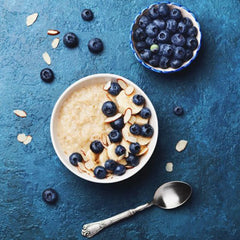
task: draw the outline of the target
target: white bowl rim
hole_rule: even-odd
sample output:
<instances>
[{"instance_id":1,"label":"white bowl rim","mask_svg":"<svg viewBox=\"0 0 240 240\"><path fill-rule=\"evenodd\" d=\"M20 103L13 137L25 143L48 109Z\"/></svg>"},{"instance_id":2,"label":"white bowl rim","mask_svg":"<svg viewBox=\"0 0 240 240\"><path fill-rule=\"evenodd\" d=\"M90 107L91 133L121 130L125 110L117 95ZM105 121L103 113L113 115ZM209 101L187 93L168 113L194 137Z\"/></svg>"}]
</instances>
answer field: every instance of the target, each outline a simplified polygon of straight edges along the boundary
<instances>
[{"instance_id":1,"label":"white bowl rim","mask_svg":"<svg viewBox=\"0 0 240 240\"><path fill-rule=\"evenodd\" d=\"M51 117L50 126L50 130L51 140L55 151L59 159L63 164L66 168L79 177L88 181L98 183L114 183L122 181L127 179L131 177L141 170L146 164L150 159L155 149L157 143L158 137L158 120L156 112L154 107L152 103L148 97L141 88L134 83L128 79L119 75L108 73L98 73L100 74L95 74L84 77L78 80L69 86L60 96L54 106ZM92 177L88 175L82 174L79 172L73 171L74 167L76 170L76 167L72 166L70 167L63 158L63 157L57 144L57 138L56 133L54 130L55 121L57 113L66 95L73 91L77 86L93 78L111 78L116 79L120 78L124 80L128 84L133 85L137 92L141 94L145 97L147 106L149 107L152 113L151 121L154 128L154 134L151 141L148 145L148 147L151 143L151 149L150 146L147 153L143 156L141 156L139 165L131 169L128 169L124 175L120 176L115 176L112 178L100 179ZM144 156L146 159L145 161L141 161Z\"/></svg>"}]
</instances>

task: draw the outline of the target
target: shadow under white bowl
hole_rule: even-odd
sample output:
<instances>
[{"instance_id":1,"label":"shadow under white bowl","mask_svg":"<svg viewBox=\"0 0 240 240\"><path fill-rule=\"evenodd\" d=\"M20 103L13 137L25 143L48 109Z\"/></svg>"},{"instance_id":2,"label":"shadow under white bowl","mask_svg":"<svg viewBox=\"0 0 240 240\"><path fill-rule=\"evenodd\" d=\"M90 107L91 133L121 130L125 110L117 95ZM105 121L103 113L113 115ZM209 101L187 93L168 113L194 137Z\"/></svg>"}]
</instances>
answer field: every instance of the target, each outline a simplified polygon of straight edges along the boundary
<instances>
[{"instance_id":1,"label":"shadow under white bowl","mask_svg":"<svg viewBox=\"0 0 240 240\"><path fill-rule=\"evenodd\" d=\"M55 105L52 113L50 126L51 138L53 146L57 155L62 163L73 173L81 178L91 182L102 183L112 183L121 181L129 178L135 174L144 167L144 166L149 160L156 146L157 141L158 137L158 122L157 115L153 106L150 100L144 92L135 84L129 80L121 76L112 74L94 74L96 75L91 75L83 78L77 81L68 87L62 94L57 101ZM140 161L139 165L131 169L128 169L124 175L120 176L113 175L113 178L98 179L89 175L85 173L81 173L78 168L70 164L69 160L69 156L64 153L59 142L57 134L57 125L59 113L63 103L73 92L83 87L88 86L97 82L103 84L111 80L115 80L119 78L123 79L128 85L132 85L135 89L136 93L140 94L144 96L146 100L146 105L151 111L152 115L150 121L150 123L154 129L154 133L150 143L148 145L149 150L146 154L140 157Z\"/></svg>"}]
</instances>

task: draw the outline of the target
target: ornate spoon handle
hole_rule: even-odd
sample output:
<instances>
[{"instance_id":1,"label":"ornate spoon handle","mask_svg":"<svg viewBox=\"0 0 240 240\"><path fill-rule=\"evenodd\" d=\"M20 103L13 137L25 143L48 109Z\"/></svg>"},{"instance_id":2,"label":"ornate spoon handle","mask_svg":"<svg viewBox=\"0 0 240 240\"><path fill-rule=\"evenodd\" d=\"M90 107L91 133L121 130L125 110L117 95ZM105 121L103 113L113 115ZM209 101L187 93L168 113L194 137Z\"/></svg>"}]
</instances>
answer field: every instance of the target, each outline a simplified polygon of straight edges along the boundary
<instances>
[{"instance_id":1,"label":"ornate spoon handle","mask_svg":"<svg viewBox=\"0 0 240 240\"><path fill-rule=\"evenodd\" d=\"M129 217L140 211L141 211L153 205L153 203L151 202L137 207L133 209L128 210L109 218L100 221L87 224L83 225L82 231L82 235L85 237L91 238L93 236L103 229L121 220Z\"/></svg>"}]
</instances>

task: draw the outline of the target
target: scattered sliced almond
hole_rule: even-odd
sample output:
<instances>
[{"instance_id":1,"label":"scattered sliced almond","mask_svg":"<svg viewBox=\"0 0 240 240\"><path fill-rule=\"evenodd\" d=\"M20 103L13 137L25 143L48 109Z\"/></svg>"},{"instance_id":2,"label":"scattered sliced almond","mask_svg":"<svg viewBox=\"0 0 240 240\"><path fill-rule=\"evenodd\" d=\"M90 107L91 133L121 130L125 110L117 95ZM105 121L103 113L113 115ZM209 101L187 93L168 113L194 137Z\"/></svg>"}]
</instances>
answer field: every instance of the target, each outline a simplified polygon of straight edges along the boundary
<instances>
[{"instance_id":1,"label":"scattered sliced almond","mask_svg":"<svg viewBox=\"0 0 240 240\"><path fill-rule=\"evenodd\" d=\"M95 161L97 157L97 155L90 150L88 150L86 154L86 159L89 161L95 162Z\"/></svg>"},{"instance_id":2,"label":"scattered sliced almond","mask_svg":"<svg viewBox=\"0 0 240 240\"><path fill-rule=\"evenodd\" d=\"M141 150L140 151L137 155L137 156L141 156L147 153L149 149L148 148L147 146L141 146Z\"/></svg>"},{"instance_id":3,"label":"scattered sliced almond","mask_svg":"<svg viewBox=\"0 0 240 240\"><path fill-rule=\"evenodd\" d=\"M115 150L117 145L112 143L112 144L108 146L107 150L109 159L115 160L116 161L117 160L119 156L117 154L116 156Z\"/></svg>"},{"instance_id":4,"label":"scattered sliced almond","mask_svg":"<svg viewBox=\"0 0 240 240\"><path fill-rule=\"evenodd\" d=\"M136 115L136 118L135 123L139 125L143 125L148 123L149 119L145 119L138 115Z\"/></svg>"},{"instance_id":5,"label":"scattered sliced almond","mask_svg":"<svg viewBox=\"0 0 240 240\"><path fill-rule=\"evenodd\" d=\"M102 134L100 140L104 147L106 148L108 146L107 137L106 135Z\"/></svg>"},{"instance_id":6,"label":"scattered sliced almond","mask_svg":"<svg viewBox=\"0 0 240 240\"><path fill-rule=\"evenodd\" d=\"M13 111L16 116L24 118L28 115L27 114L25 111L21 110L15 110Z\"/></svg>"},{"instance_id":7,"label":"scattered sliced almond","mask_svg":"<svg viewBox=\"0 0 240 240\"><path fill-rule=\"evenodd\" d=\"M18 141L23 143L27 138L27 137L23 132L22 134L18 134L17 139Z\"/></svg>"},{"instance_id":8,"label":"scattered sliced almond","mask_svg":"<svg viewBox=\"0 0 240 240\"><path fill-rule=\"evenodd\" d=\"M111 85L111 81L109 81L104 85L103 89L106 91L108 91Z\"/></svg>"},{"instance_id":9,"label":"scattered sliced almond","mask_svg":"<svg viewBox=\"0 0 240 240\"><path fill-rule=\"evenodd\" d=\"M87 173L88 171L85 166L84 163L80 162L78 164L78 170L79 168L80 172L84 172Z\"/></svg>"},{"instance_id":10,"label":"scattered sliced almond","mask_svg":"<svg viewBox=\"0 0 240 240\"><path fill-rule=\"evenodd\" d=\"M126 159L122 159L117 161L118 163L123 165L127 165L127 163Z\"/></svg>"},{"instance_id":11,"label":"scattered sliced almond","mask_svg":"<svg viewBox=\"0 0 240 240\"><path fill-rule=\"evenodd\" d=\"M127 136L126 140L129 142L134 143L138 142L137 141L137 138L136 138L132 136Z\"/></svg>"},{"instance_id":12,"label":"scattered sliced almond","mask_svg":"<svg viewBox=\"0 0 240 240\"><path fill-rule=\"evenodd\" d=\"M107 142L108 146L112 144L111 143L109 136L107 136Z\"/></svg>"},{"instance_id":13,"label":"scattered sliced almond","mask_svg":"<svg viewBox=\"0 0 240 240\"><path fill-rule=\"evenodd\" d=\"M44 52L42 56L45 62L49 65L51 64L51 59L48 53L46 52Z\"/></svg>"},{"instance_id":14,"label":"scattered sliced almond","mask_svg":"<svg viewBox=\"0 0 240 240\"><path fill-rule=\"evenodd\" d=\"M128 123L127 122L122 130L123 139L128 142L134 143L137 142L137 138L133 135L131 134L129 129L131 125Z\"/></svg>"},{"instance_id":15,"label":"scattered sliced almond","mask_svg":"<svg viewBox=\"0 0 240 240\"><path fill-rule=\"evenodd\" d=\"M29 144L32 140L32 136L28 135L24 142L22 142L26 145Z\"/></svg>"},{"instance_id":16,"label":"scattered sliced almond","mask_svg":"<svg viewBox=\"0 0 240 240\"><path fill-rule=\"evenodd\" d=\"M151 138L144 137L140 136L137 137L137 142L142 146L143 145L147 145L151 140Z\"/></svg>"},{"instance_id":17,"label":"scattered sliced almond","mask_svg":"<svg viewBox=\"0 0 240 240\"><path fill-rule=\"evenodd\" d=\"M124 139L123 138L120 144L121 145L126 149L126 152L125 157L127 157L129 149L129 147L131 143L127 141Z\"/></svg>"},{"instance_id":18,"label":"scattered sliced almond","mask_svg":"<svg viewBox=\"0 0 240 240\"><path fill-rule=\"evenodd\" d=\"M173 170L173 163L172 162L168 162L165 167L166 171L168 172L172 172Z\"/></svg>"},{"instance_id":19,"label":"scattered sliced almond","mask_svg":"<svg viewBox=\"0 0 240 240\"><path fill-rule=\"evenodd\" d=\"M106 96L109 100L114 102L114 100L112 96L110 94L106 93Z\"/></svg>"},{"instance_id":20,"label":"scattered sliced almond","mask_svg":"<svg viewBox=\"0 0 240 240\"><path fill-rule=\"evenodd\" d=\"M107 120L106 118L104 122L107 123L113 122L122 116L122 113L117 113L117 114L111 117L108 117Z\"/></svg>"},{"instance_id":21,"label":"scattered sliced almond","mask_svg":"<svg viewBox=\"0 0 240 240\"><path fill-rule=\"evenodd\" d=\"M126 169L132 169L134 167L132 166L126 165L126 167L125 165Z\"/></svg>"},{"instance_id":22,"label":"scattered sliced almond","mask_svg":"<svg viewBox=\"0 0 240 240\"><path fill-rule=\"evenodd\" d=\"M180 140L176 145L176 150L179 152L183 151L186 147L188 142L189 141L184 140Z\"/></svg>"},{"instance_id":23,"label":"scattered sliced almond","mask_svg":"<svg viewBox=\"0 0 240 240\"><path fill-rule=\"evenodd\" d=\"M128 87L124 89L126 95L128 95L128 96L132 94L134 91L135 90L133 86L128 86Z\"/></svg>"},{"instance_id":24,"label":"scattered sliced almond","mask_svg":"<svg viewBox=\"0 0 240 240\"><path fill-rule=\"evenodd\" d=\"M31 26L37 19L38 15L38 13L33 13L35 14L29 15L26 19L26 24L27 26Z\"/></svg>"},{"instance_id":25,"label":"scattered sliced almond","mask_svg":"<svg viewBox=\"0 0 240 240\"><path fill-rule=\"evenodd\" d=\"M124 124L126 124L130 119L132 115L132 109L131 108L127 108L125 112L124 116L123 120L124 118Z\"/></svg>"},{"instance_id":26,"label":"scattered sliced almond","mask_svg":"<svg viewBox=\"0 0 240 240\"><path fill-rule=\"evenodd\" d=\"M122 79L117 79L118 84L120 85L123 90L127 88L128 86L126 82Z\"/></svg>"},{"instance_id":27,"label":"scattered sliced almond","mask_svg":"<svg viewBox=\"0 0 240 240\"><path fill-rule=\"evenodd\" d=\"M51 47L55 49L56 48L57 48L60 41L60 39L58 38L54 38L51 44L53 46Z\"/></svg>"},{"instance_id":28,"label":"scattered sliced almond","mask_svg":"<svg viewBox=\"0 0 240 240\"><path fill-rule=\"evenodd\" d=\"M91 170L93 170L95 166L94 162L90 160L86 162L85 161L85 165L86 169Z\"/></svg>"},{"instance_id":29,"label":"scattered sliced almond","mask_svg":"<svg viewBox=\"0 0 240 240\"><path fill-rule=\"evenodd\" d=\"M129 121L127 121L131 124L134 124L136 120L136 117L132 115Z\"/></svg>"},{"instance_id":30,"label":"scattered sliced almond","mask_svg":"<svg viewBox=\"0 0 240 240\"><path fill-rule=\"evenodd\" d=\"M58 35L60 32L57 30L49 29L51 30L48 30L47 34L50 35Z\"/></svg>"},{"instance_id":31,"label":"scattered sliced almond","mask_svg":"<svg viewBox=\"0 0 240 240\"><path fill-rule=\"evenodd\" d=\"M99 158L98 159L101 165L104 166L106 160L108 160L108 156L107 149L105 149L102 151L103 152L99 154Z\"/></svg>"}]
</instances>

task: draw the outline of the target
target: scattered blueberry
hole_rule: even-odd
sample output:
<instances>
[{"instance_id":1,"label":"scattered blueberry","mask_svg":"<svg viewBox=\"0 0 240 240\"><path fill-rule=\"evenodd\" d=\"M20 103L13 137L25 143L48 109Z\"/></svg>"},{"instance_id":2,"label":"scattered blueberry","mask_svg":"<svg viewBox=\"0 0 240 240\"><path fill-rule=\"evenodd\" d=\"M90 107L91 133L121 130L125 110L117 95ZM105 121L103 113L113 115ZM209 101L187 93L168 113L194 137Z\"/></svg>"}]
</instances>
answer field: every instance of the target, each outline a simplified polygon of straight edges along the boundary
<instances>
[{"instance_id":1,"label":"scattered blueberry","mask_svg":"<svg viewBox=\"0 0 240 240\"><path fill-rule=\"evenodd\" d=\"M134 33L133 36L134 40L137 41L143 41L147 38L147 34L145 32L142 28L137 28Z\"/></svg>"},{"instance_id":2,"label":"scattered blueberry","mask_svg":"<svg viewBox=\"0 0 240 240\"><path fill-rule=\"evenodd\" d=\"M182 21L178 23L178 27L177 28L179 33L183 34L187 32L188 30L188 26L184 23Z\"/></svg>"},{"instance_id":3,"label":"scattered blueberry","mask_svg":"<svg viewBox=\"0 0 240 240\"><path fill-rule=\"evenodd\" d=\"M158 53L159 49L159 45L155 44L154 44L150 46L150 51L152 51L154 53Z\"/></svg>"},{"instance_id":4,"label":"scattered blueberry","mask_svg":"<svg viewBox=\"0 0 240 240\"><path fill-rule=\"evenodd\" d=\"M187 35L188 33L188 36L192 37L196 37L198 33L198 31L196 27L190 27L188 30Z\"/></svg>"},{"instance_id":5,"label":"scattered blueberry","mask_svg":"<svg viewBox=\"0 0 240 240\"><path fill-rule=\"evenodd\" d=\"M127 164L134 167L138 165L139 163L139 157L134 155L130 153L128 157L126 158Z\"/></svg>"},{"instance_id":6,"label":"scattered blueberry","mask_svg":"<svg viewBox=\"0 0 240 240\"><path fill-rule=\"evenodd\" d=\"M40 75L41 79L45 82L49 83L53 81L54 77L53 71L52 70L48 68L44 68L41 72Z\"/></svg>"},{"instance_id":7,"label":"scattered blueberry","mask_svg":"<svg viewBox=\"0 0 240 240\"><path fill-rule=\"evenodd\" d=\"M83 20L87 21L91 21L92 20L94 16L92 11L89 9L84 9L81 14L81 15L83 19Z\"/></svg>"},{"instance_id":8,"label":"scattered blueberry","mask_svg":"<svg viewBox=\"0 0 240 240\"><path fill-rule=\"evenodd\" d=\"M124 122L123 117L121 117L119 118L113 122L110 123L110 124L113 129L120 130L124 127Z\"/></svg>"},{"instance_id":9,"label":"scattered blueberry","mask_svg":"<svg viewBox=\"0 0 240 240\"><path fill-rule=\"evenodd\" d=\"M145 119L149 119L151 116L151 112L149 108L145 107L141 109L143 110L140 111L140 116Z\"/></svg>"},{"instance_id":10,"label":"scattered blueberry","mask_svg":"<svg viewBox=\"0 0 240 240\"><path fill-rule=\"evenodd\" d=\"M171 38L171 41L174 45L179 46L184 46L186 42L186 41L185 37L181 34L179 33L174 34Z\"/></svg>"},{"instance_id":11,"label":"scattered blueberry","mask_svg":"<svg viewBox=\"0 0 240 240\"><path fill-rule=\"evenodd\" d=\"M137 143L131 143L129 147L130 152L135 155L139 153L141 149L141 148L140 144L136 142Z\"/></svg>"},{"instance_id":12,"label":"scattered blueberry","mask_svg":"<svg viewBox=\"0 0 240 240\"><path fill-rule=\"evenodd\" d=\"M177 59L182 59L182 61L185 57L185 52L186 52L184 48L179 46L180 47L176 47L174 50L174 57Z\"/></svg>"},{"instance_id":13,"label":"scattered blueberry","mask_svg":"<svg viewBox=\"0 0 240 240\"><path fill-rule=\"evenodd\" d=\"M181 11L179 9L173 8L172 10L171 8L170 14L170 18L177 20L180 20L182 17Z\"/></svg>"},{"instance_id":14,"label":"scattered blueberry","mask_svg":"<svg viewBox=\"0 0 240 240\"><path fill-rule=\"evenodd\" d=\"M108 89L108 93L114 96L117 96L120 92L122 90L120 86L117 82L111 82L110 88Z\"/></svg>"},{"instance_id":15,"label":"scattered blueberry","mask_svg":"<svg viewBox=\"0 0 240 240\"><path fill-rule=\"evenodd\" d=\"M93 141L90 145L90 149L93 150L91 151L97 154L98 154L102 152L104 148L101 142L97 140Z\"/></svg>"},{"instance_id":16,"label":"scattered blueberry","mask_svg":"<svg viewBox=\"0 0 240 240\"><path fill-rule=\"evenodd\" d=\"M182 107L178 106L177 105L174 109L174 114L179 116L183 114L184 112Z\"/></svg>"},{"instance_id":17,"label":"scattered blueberry","mask_svg":"<svg viewBox=\"0 0 240 240\"><path fill-rule=\"evenodd\" d=\"M63 43L64 43L66 47L70 48L74 48L78 46L78 42L79 42L78 38L74 33L70 32L68 33L66 33L63 38Z\"/></svg>"},{"instance_id":18,"label":"scattered blueberry","mask_svg":"<svg viewBox=\"0 0 240 240\"><path fill-rule=\"evenodd\" d=\"M101 166L97 166L94 170L94 174L96 177L96 178L100 179L104 179L106 177L107 173L106 169L105 168Z\"/></svg>"},{"instance_id":19,"label":"scattered blueberry","mask_svg":"<svg viewBox=\"0 0 240 240\"><path fill-rule=\"evenodd\" d=\"M177 30L177 25L178 25L176 20L172 19L168 19L166 22L166 30L171 31L169 32L175 33Z\"/></svg>"},{"instance_id":20,"label":"scattered blueberry","mask_svg":"<svg viewBox=\"0 0 240 240\"><path fill-rule=\"evenodd\" d=\"M104 165L105 169L110 172L113 172L116 168L118 164L116 161L110 159L106 161Z\"/></svg>"},{"instance_id":21,"label":"scattered blueberry","mask_svg":"<svg viewBox=\"0 0 240 240\"><path fill-rule=\"evenodd\" d=\"M172 45L168 44L164 44L163 49L162 55L166 57L169 57L173 55L174 50Z\"/></svg>"},{"instance_id":22,"label":"scattered blueberry","mask_svg":"<svg viewBox=\"0 0 240 240\"><path fill-rule=\"evenodd\" d=\"M135 45L136 49L140 52L144 50L147 46L147 45L146 41L139 41L141 42L136 42Z\"/></svg>"},{"instance_id":23,"label":"scattered blueberry","mask_svg":"<svg viewBox=\"0 0 240 240\"><path fill-rule=\"evenodd\" d=\"M142 126L141 136L142 135L144 137L152 137L152 136L154 132L154 130L150 124L146 124Z\"/></svg>"},{"instance_id":24,"label":"scattered blueberry","mask_svg":"<svg viewBox=\"0 0 240 240\"><path fill-rule=\"evenodd\" d=\"M159 31L159 30L158 26L152 23L151 23L146 26L146 30L145 30L147 35L152 38L156 37L158 35Z\"/></svg>"},{"instance_id":25,"label":"scattered blueberry","mask_svg":"<svg viewBox=\"0 0 240 240\"><path fill-rule=\"evenodd\" d=\"M146 28L146 26L150 23L150 19L146 16L144 15L140 17L138 24L142 29Z\"/></svg>"},{"instance_id":26,"label":"scattered blueberry","mask_svg":"<svg viewBox=\"0 0 240 240\"><path fill-rule=\"evenodd\" d=\"M139 106L143 105L145 103L145 99L142 95L138 94L135 94L133 97L132 102L133 100L133 103Z\"/></svg>"},{"instance_id":27,"label":"scattered blueberry","mask_svg":"<svg viewBox=\"0 0 240 240\"><path fill-rule=\"evenodd\" d=\"M124 165L120 164L119 163L114 171L114 174L119 176L124 174L126 171L126 167Z\"/></svg>"},{"instance_id":28,"label":"scattered blueberry","mask_svg":"<svg viewBox=\"0 0 240 240\"><path fill-rule=\"evenodd\" d=\"M158 42L156 38L153 38L147 37L145 41L145 43L148 45L146 46L150 46L154 44L157 44Z\"/></svg>"},{"instance_id":29,"label":"scattered blueberry","mask_svg":"<svg viewBox=\"0 0 240 240\"><path fill-rule=\"evenodd\" d=\"M78 166L78 162L81 162L83 158L82 157L80 153L74 152L76 153L72 153L69 157L69 160L72 165L74 166Z\"/></svg>"},{"instance_id":30,"label":"scattered blueberry","mask_svg":"<svg viewBox=\"0 0 240 240\"><path fill-rule=\"evenodd\" d=\"M58 194L54 189L50 188L46 189L45 189L42 194L42 197L45 202L49 204L53 204L57 202L58 198Z\"/></svg>"},{"instance_id":31,"label":"scattered blueberry","mask_svg":"<svg viewBox=\"0 0 240 240\"><path fill-rule=\"evenodd\" d=\"M160 14L159 13L158 5L155 5L153 6L149 9L148 14L150 17L150 18L154 19L158 18Z\"/></svg>"},{"instance_id":32,"label":"scattered blueberry","mask_svg":"<svg viewBox=\"0 0 240 240\"><path fill-rule=\"evenodd\" d=\"M104 47L103 44L102 40L98 38L94 38L90 40L89 39L88 46L89 51L96 54L102 52Z\"/></svg>"},{"instance_id":33,"label":"scattered blueberry","mask_svg":"<svg viewBox=\"0 0 240 240\"><path fill-rule=\"evenodd\" d=\"M116 155L121 156L126 153L126 150L124 146L120 145L118 145L115 150Z\"/></svg>"},{"instance_id":34,"label":"scattered blueberry","mask_svg":"<svg viewBox=\"0 0 240 240\"><path fill-rule=\"evenodd\" d=\"M161 30L157 37L158 42L161 43L167 43L169 41L170 37L169 31L165 30Z\"/></svg>"},{"instance_id":35,"label":"scattered blueberry","mask_svg":"<svg viewBox=\"0 0 240 240\"><path fill-rule=\"evenodd\" d=\"M135 124L131 125L129 129L130 129L130 132L134 135L140 135L141 133L141 128L138 124Z\"/></svg>"},{"instance_id":36,"label":"scattered blueberry","mask_svg":"<svg viewBox=\"0 0 240 240\"><path fill-rule=\"evenodd\" d=\"M159 5L159 15L162 17L167 17L169 14L170 10L167 4L165 3L163 3Z\"/></svg>"},{"instance_id":37,"label":"scattered blueberry","mask_svg":"<svg viewBox=\"0 0 240 240\"><path fill-rule=\"evenodd\" d=\"M141 58L145 61L147 62L151 59L152 55L152 52L150 50L146 49L144 49L140 54Z\"/></svg>"},{"instance_id":38,"label":"scattered blueberry","mask_svg":"<svg viewBox=\"0 0 240 240\"><path fill-rule=\"evenodd\" d=\"M172 59L170 62L170 66L175 69L179 68L183 63L184 62L180 59Z\"/></svg>"},{"instance_id":39,"label":"scattered blueberry","mask_svg":"<svg viewBox=\"0 0 240 240\"><path fill-rule=\"evenodd\" d=\"M189 37L188 39L187 37L186 44L186 45L189 49L194 50L198 47L198 42L196 38L194 37Z\"/></svg>"},{"instance_id":40,"label":"scattered blueberry","mask_svg":"<svg viewBox=\"0 0 240 240\"><path fill-rule=\"evenodd\" d=\"M189 49L186 49L185 54L185 59L183 60L187 61L190 60L193 56L193 51Z\"/></svg>"},{"instance_id":41,"label":"scattered blueberry","mask_svg":"<svg viewBox=\"0 0 240 240\"><path fill-rule=\"evenodd\" d=\"M156 54L155 53L149 61L149 63L151 66L158 67L159 66L160 56Z\"/></svg>"},{"instance_id":42,"label":"scattered blueberry","mask_svg":"<svg viewBox=\"0 0 240 240\"><path fill-rule=\"evenodd\" d=\"M104 103L102 107L102 112L108 117L114 116L116 114L117 110L117 108L114 102L110 101L108 101Z\"/></svg>"},{"instance_id":43,"label":"scattered blueberry","mask_svg":"<svg viewBox=\"0 0 240 240\"><path fill-rule=\"evenodd\" d=\"M184 17L182 20L183 23L189 28L193 26L193 24L191 20L187 17Z\"/></svg>"},{"instance_id":44,"label":"scattered blueberry","mask_svg":"<svg viewBox=\"0 0 240 240\"><path fill-rule=\"evenodd\" d=\"M115 129L111 131L108 135L109 138L112 143L116 143L121 141L122 139L122 135L120 131Z\"/></svg>"},{"instance_id":45,"label":"scattered blueberry","mask_svg":"<svg viewBox=\"0 0 240 240\"><path fill-rule=\"evenodd\" d=\"M164 56L163 55L160 59L159 65L161 69L162 68L165 69L169 67L170 63L169 58L168 58Z\"/></svg>"}]
</instances>

